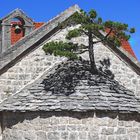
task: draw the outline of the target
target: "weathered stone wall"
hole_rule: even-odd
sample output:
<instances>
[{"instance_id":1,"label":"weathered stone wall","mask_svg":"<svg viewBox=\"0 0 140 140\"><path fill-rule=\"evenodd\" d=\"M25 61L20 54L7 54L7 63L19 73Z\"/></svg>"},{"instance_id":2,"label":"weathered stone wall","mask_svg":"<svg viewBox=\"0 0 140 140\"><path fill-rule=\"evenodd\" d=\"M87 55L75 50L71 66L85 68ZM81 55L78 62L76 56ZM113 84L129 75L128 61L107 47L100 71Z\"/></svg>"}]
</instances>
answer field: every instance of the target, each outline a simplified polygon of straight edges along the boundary
<instances>
[{"instance_id":1,"label":"weathered stone wall","mask_svg":"<svg viewBox=\"0 0 140 140\"><path fill-rule=\"evenodd\" d=\"M44 113L20 113L22 114L14 113L6 113L4 114L3 125L3 140L140 140L140 121L139 116L135 115L120 115L112 113L105 113L101 112L95 113L89 112L91 113L83 113L63 112L55 113L48 112Z\"/></svg>"},{"instance_id":2,"label":"weathered stone wall","mask_svg":"<svg viewBox=\"0 0 140 140\"><path fill-rule=\"evenodd\" d=\"M129 65L123 60L121 59L110 50L102 44L100 43L95 46L95 57L96 63L98 67L102 67L103 70L109 70L113 73L108 74L110 75L110 74L114 75L114 79L120 83L122 85L128 89L132 91L133 91L136 96L140 96L140 75L139 75L131 69ZM88 55L86 54L85 53L84 58Z\"/></svg>"},{"instance_id":3,"label":"weathered stone wall","mask_svg":"<svg viewBox=\"0 0 140 140\"><path fill-rule=\"evenodd\" d=\"M0 113L0 140L2 140L2 115Z\"/></svg>"},{"instance_id":4,"label":"weathered stone wall","mask_svg":"<svg viewBox=\"0 0 140 140\"><path fill-rule=\"evenodd\" d=\"M140 75L139 75L135 72L130 67L127 63L115 54L109 49L106 47L101 43L95 45L95 51L94 49L95 55L95 57L96 63L98 67L102 67L103 70L109 70L113 73L110 74L114 75L114 79L120 83L122 85L128 89L132 91L133 91L136 96L140 96ZM74 28L72 27L71 27L64 30L58 34L54 38L54 40L59 41L59 40L68 41L65 38L66 35L69 29L70 30ZM85 36L81 37L79 37L71 40L75 43L83 44L88 45L88 38ZM86 53L82 55L84 59L88 59L88 54Z\"/></svg>"},{"instance_id":5,"label":"weathered stone wall","mask_svg":"<svg viewBox=\"0 0 140 140\"><path fill-rule=\"evenodd\" d=\"M129 65L124 62L124 61L115 55L107 48L101 44L100 44L96 46L95 51L95 59L96 59L98 64L99 64L100 67L101 65L101 60L103 63L103 60L109 60L111 65L107 66L107 70L108 68L112 73L114 75L114 79L117 81L122 85L128 89L132 91L133 91L136 96L140 96L140 75L136 74L130 67ZM105 66L104 67L105 69Z\"/></svg>"},{"instance_id":6,"label":"weathered stone wall","mask_svg":"<svg viewBox=\"0 0 140 140\"><path fill-rule=\"evenodd\" d=\"M51 67L56 63L60 63L65 59L63 58L50 56L46 56L43 50L42 51L42 46L39 46L41 47L35 50L25 57L23 58L15 65L6 72L5 73L0 75L0 101L4 99L9 95L18 91L30 82L31 82L37 78L37 76L42 74L43 72ZM1 54L0 59L0 67L1 69L6 66L8 67L7 64L14 60L17 56L22 54L23 52L31 47L33 48L33 44L36 49L38 46L34 44L37 44L41 43L45 40L44 39L40 41L44 36L48 39L52 34L52 31L55 38L58 38L59 34L57 35L56 36L53 30L58 26L58 23L60 23L64 21L74 13L79 10L78 6L76 5L72 7L71 7L47 23L37 30L36 30L19 41L12 47L8 49L5 53ZM53 41L53 37L49 39Z\"/></svg>"},{"instance_id":7,"label":"weathered stone wall","mask_svg":"<svg viewBox=\"0 0 140 140\"><path fill-rule=\"evenodd\" d=\"M12 67L6 72L4 74L0 75L0 91L1 95L0 100L2 100L9 95L18 91L30 82L33 81L46 70L53 66L54 63L58 63L62 62L64 58L56 57L48 55L45 55L44 51L42 50L42 46L40 46L40 47L29 54ZM114 76L114 79L124 86L128 89L132 90L135 94L135 95L140 96L140 76L135 73L126 63L102 44L99 44L95 46L95 56L96 62L99 68L101 66L103 70L106 69L110 70ZM49 41L55 40L56 41L64 40L66 42L65 37L69 29L70 30L74 28L72 26L71 28L67 28L56 34L52 37L51 37ZM87 44L87 37L80 37L72 40L75 42L81 43L83 44ZM88 58L88 57L87 53L83 54L84 58ZM105 65L103 67L101 64L102 61ZM103 60L107 61L106 65Z\"/></svg>"},{"instance_id":8,"label":"weathered stone wall","mask_svg":"<svg viewBox=\"0 0 140 140\"><path fill-rule=\"evenodd\" d=\"M49 68L53 67L53 66L58 64L65 60L66 60L66 58L60 57L56 57L52 55L46 55L42 49L42 46L41 46L23 58L16 64L12 67L7 70L6 72L1 75L0 76L0 100L2 100L6 98L8 96L12 94L17 92L30 82L33 82L38 76L42 75L45 71L49 70ZM53 40L53 37L50 39Z\"/></svg>"}]
</instances>

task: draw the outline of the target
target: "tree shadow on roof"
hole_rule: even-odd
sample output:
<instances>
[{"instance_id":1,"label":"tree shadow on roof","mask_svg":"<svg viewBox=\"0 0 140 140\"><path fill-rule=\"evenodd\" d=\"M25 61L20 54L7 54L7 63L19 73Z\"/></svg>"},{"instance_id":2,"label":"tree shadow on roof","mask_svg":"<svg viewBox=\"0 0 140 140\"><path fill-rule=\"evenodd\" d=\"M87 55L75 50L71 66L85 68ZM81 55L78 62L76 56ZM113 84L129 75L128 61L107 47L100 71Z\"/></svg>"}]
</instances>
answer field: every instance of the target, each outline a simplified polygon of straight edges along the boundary
<instances>
[{"instance_id":1,"label":"tree shadow on roof","mask_svg":"<svg viewBox=\"0 0 140 140\"><path fill-rule=\"evenodd\" d=\"M108 58L103 58L105 59L101 60L100 61L101 66L99 67L99 71L105 75L112 79L114 79L115 76L114 75L110 69L109 69L111 65L110 59Z\"/></svg>"},{"instance_id":2,"label":"tree shadow on roof","mask_svg":"<svg viewBox=\"0 0 140 140\"><path fill-rule=\"evenodd\" d=\"M87 85L85 86L94 86L105 85L109 83L110 83L109 88L111 88L113 91L113 88L116 89L120 87L122 88L117 81L114 80L114 75L109 68L111 64L109 59L105 59L101 61L100 60L101 65L98 70L98 74L93 74L90 70L90 68L89 61L78 61L80 60L73 61L69 61L61 65L59 65L55 72L56 73L51 74L44 79L42 83L43 85L44 83L45 90L48 91L52 92L52 94L64 94L67 96L68 96L76 91L75 90L76 86L82 86L81 82L83 82ZM124 86L123 89L125 89ZM85 82L86 81L88 82Z\"/></svg>"}]
</instances>

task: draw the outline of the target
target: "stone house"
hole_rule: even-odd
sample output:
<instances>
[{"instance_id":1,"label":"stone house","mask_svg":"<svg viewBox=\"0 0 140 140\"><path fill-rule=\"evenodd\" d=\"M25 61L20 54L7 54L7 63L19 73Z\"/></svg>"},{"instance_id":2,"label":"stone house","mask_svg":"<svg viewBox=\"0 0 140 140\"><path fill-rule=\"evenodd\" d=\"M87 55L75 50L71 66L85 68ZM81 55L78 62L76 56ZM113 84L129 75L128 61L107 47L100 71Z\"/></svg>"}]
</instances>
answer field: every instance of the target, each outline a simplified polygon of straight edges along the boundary
<instances>
[{"instance_id":1,"label":"stone house","mask_svg":"<svg viewBox=\"0 0 140 140\"><path fill-rule=\"evenodd\" d=\"M96 64L98 68L109 76L101 75L93 75L88 71L86 71L89 63L78 61L69 61L63 57L58 57L51 55L46 55L42 48L44 44L50 41L66 41L65 37L68 31L77 27L67 27L64 29L60 29L58 25L66 20L81 8L76 5L71 7L46 23L36 23L23 12L21 10L17 9L5 17L0 20L0 92L0 139L3 140L140 140L140 65L128 42L122 42L122 46L118 48L109 43L105 44L100 43L95 46L95 54ZM87 43L87 38L83 36L72 40L77 43ZM82 54L83 59L88 59L88 55L86 53ZM46 90L51 86L54 90ZM70 78L72 82L68 82ZM69 86L69 89L65 87Z\"/></svg>"}]
</instances>

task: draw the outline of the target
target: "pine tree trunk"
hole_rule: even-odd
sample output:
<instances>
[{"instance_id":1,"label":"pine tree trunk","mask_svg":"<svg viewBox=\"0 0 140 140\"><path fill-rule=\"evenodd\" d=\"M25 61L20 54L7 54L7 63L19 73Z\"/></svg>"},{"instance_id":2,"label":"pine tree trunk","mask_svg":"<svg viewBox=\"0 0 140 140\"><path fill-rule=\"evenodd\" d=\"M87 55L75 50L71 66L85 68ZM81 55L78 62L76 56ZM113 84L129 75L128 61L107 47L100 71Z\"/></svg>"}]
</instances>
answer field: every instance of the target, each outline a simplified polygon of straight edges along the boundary
<instances>
[{"instance_id":1,"label":"pine tree trunk","mask_svg":"<svg viewBox=\"0 0 140 140\"><path fill-rule=\"evenodd\" d=\"M93 73L97 73L97 70L95 62L94 53L93 39L92 33L90 31L89 33L89 37L88 35L89 39L89 47L88 45L89 52L89 56L91 68L91 72Z\"/></svg>"}]
</instances>

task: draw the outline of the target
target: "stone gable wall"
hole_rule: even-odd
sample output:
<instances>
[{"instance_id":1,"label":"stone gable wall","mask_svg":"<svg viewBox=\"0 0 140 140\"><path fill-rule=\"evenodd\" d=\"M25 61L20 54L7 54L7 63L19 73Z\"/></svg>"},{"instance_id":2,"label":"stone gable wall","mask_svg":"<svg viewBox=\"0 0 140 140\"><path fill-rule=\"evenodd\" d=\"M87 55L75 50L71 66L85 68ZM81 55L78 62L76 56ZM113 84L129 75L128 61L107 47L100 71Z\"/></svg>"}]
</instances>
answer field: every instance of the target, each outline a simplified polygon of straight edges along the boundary
<instances>
[{"instance_id":1,"label":"stone gable wall","mask_svg":"<svg viewBox=\"0 0 140 140\"><path fill-rule=\"evenodd\" d=\"M0 115L0 140L2 140L2 117Z\"/></svg>"},{"instance_id":2,"label":"stone gable wall","mask_svg":"<svg viewBox=\"0 0 140 140\"><path fill-rule=\"evenodd\" d=\"M140 140L140 127L139 116L135 115L120 115L112 113L105 113L101 112L95 113L89 112L91 113L73 113L71 112L67 113L63 112L55 113L48 112L44 113L20 113L22 114L14 113L6 113L4 114L3 125L3 140Z\"/></svg>"},{"instance_id":3,"label":"stone gable wall","mask_svg":"<svg viewBox=\"0 0 140 140\"><path fill-rule=\"evenodd\" d=\"M109 75L111 74L114 75L114 79L117 81L126 88L132 91L133 91L136 96L140 96L140 75L139 75L135 72L130 67L125 61L121 59L110 50L102 44L100 43L95 46L95 60L98 68L101 67L102 67L103 70L109 70L111 73ZM109 65L107 64L103 66L101 63L105 62L103 61L105 60L109 61L110 64ZM84 54L84 58L88 58L88 55L86 54Z\"/></svg>"},{"instance_id":4,"label":"stone gable wall","mask_svg":"<svg viewBox=\"0 0 140 140\"><path fill-rule=\"evenodd\" d=\"M120 58L109 49L102 44L103 43L100 43L96 44L94 49L95 54L95 58L96 64L99 69L100 66L104 70L106 69L110 71L113 76L114 74L114 79L120 83L122 85L128 89L132 91L133 91L136 96L140 96L140 75L139 75L135 72L130 67L125 61ZM70 30L74 28L72 27L65 29L61 32L60 31L59 35L54 37L54 40L58 41L62 40L63 41L68 41L65 38L66 35L69 29ZM88 38L85 36L81 37L78 37L74 39L71 40L75 43L76 43L88 45ZM106 65L104 66L101 65L101 61L102 62L105 60L109 61L110 65L108 66ZM88 54L86 53L82 54L82 55L84 59L88 59ZM106 67L107 66L107 69Z\"/></svg>"},{"instance_id":5,"label":"stone gable wall","mask_svg":"<svg viewBox=\"0 0 140 140\"><path fill-rule=\"evenodd\" d=\"M101 65L100 61L106 60L110 60L110 66L108 68L112 73L114 75L114 79L117 81L126 88L132 91L133 91L136 96L140 96L140 75L136 74L130 67L128 64L127 64L121 59L112 53L109 49L105 47L101 44L97 45L95 49L96 49L95 52L96 56L95 54L95 59L96 59L98 64L99 64L100 67Z\"/></svg>"},{"instance_id":6,"label":"stone gable wall","mask_svg":"<svg viewBox=\"0 0 140 140\"><path fill-rule=\"evenodd\" d=\"M42 46L41 46L23 58L12 67L7 70L6 72L1 75L0 76L0 100L2 100L6 98L10 95L15 93L21 90L25 85L29 84L29 82L33 82L37 77L43 74L43 72L47 71L48 70L55 65L59 64L63 61L67 59L63 57L56 57L52 55L46 55L42 49ZM50 39L53 40L53 37ZM58 36L57 34L56 36Z\"/></svg>"},{"instance_id":7,"label":"stone gable wall","mask_svg":"<svg viewBox=\"0 0 140 140\"><path fill-rule=\"evenodd\" d=\"M12 67L8 69L8 71L1 75L0 76L0 91L1 95L0 100L4 99L11 94L15 93L20 90L26 85L30 82L32 82L40 75L45 71L51 67L56 63L60 63L65 59L63 58L47 55L46 56L43 50L41 45L40 47L29 54L25 57L20 60L17 64ZM95 59L98 67L100 67L101 65L101 61L105 60L109 60L110 64L111 65L106 68L114 75L114 79L116 80L125 87L130 90L134 92L135 95L140 96L140 76L135 73L127 64L116 55L107 48L102 44L99 44L95 46ZM70 30L74 28L72 27L64 29L60 32L59 32L53 36L48 40L46 42L54 40L56 41L60 41L61 40L66 41L65 37L69 29ZM87 45L87 37L83 36L72 40L76 43L82 43ZM88 59L88 54L86 53L82 55L86 59ZM102 68L105 69L105 66L102 66Z\"/></svg>"}]
</instances>

